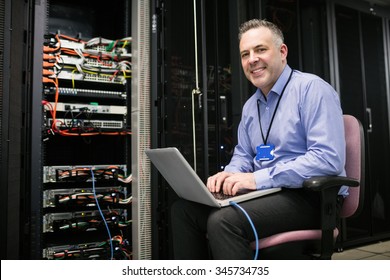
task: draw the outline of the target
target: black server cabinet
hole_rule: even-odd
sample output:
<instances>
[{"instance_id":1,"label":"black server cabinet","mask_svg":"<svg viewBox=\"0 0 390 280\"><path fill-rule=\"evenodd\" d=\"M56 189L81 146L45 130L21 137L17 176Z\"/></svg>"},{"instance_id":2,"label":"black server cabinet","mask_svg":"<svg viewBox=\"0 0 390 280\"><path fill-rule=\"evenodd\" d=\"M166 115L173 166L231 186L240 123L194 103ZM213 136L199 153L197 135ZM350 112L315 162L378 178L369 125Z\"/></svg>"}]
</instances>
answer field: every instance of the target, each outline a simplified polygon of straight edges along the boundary
<instances>
[{"instance_id":1,"label":"black server cabinet","mask_svg":"<svg viewBox=\"0 0 390 280\"><path fill-rule=\"evenodd\" d=\"M32 65L31 114L31 145L30 168L31 172L29 258L38 259L132 259L132 225L131 120L131 54L132 38L130 32L131 0L118 1L115 5L92 5L90 1L73 1L51 0L35 2L34 11L34 25L32 45L33 54Z\"/></svg>"},{"instance_id":2,"label":"black server cabinet","mask_svg":"<svg viewBox=\"0 0 390 280\"><path fill-rule=\"evenodd\" d=\"M5 0L0 2L0 140L0 189L3 200L0 211L1 223L0 237L1 259L18 259L22 250L22 244L24 228L24 213L26 196L24 191L25 181L24 177L25 171L24 159L26 138L26 115L27 107L24 99L27 88L27 81L26 76L28 63L26 30L30 25L29 9L30 5L24 1Z\"/></svg>"},{"instance_id":3,"label":"black server cabinet","mask_svg":"<svg viewBox=\"0 0 390 280\"><path fill-rule=\"evenodd\" d=\"M364 126L366 147L366 167L364 203L364 207L359 216L346 220L347 231L344 237L347 245L353 245L366 242L385 239L390 237L390 190L388 186L387 173L390 167L389 100L389 33L388 22L389 14L382 16L374 12L370 13L368 9L363 12L353 8L340 5L335 5L335 12L340 90L342 105L345 113L354 115L360 119Z\"/></svg>"}]
</instances>

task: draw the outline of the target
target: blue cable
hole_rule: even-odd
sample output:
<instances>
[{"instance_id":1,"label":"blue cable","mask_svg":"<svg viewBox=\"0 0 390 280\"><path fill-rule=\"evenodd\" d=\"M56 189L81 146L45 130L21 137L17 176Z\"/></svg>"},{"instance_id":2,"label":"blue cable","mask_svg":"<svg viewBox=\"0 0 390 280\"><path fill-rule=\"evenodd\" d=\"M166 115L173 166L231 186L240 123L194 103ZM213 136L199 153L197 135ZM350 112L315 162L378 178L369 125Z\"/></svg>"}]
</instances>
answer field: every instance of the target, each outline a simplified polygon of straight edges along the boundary
<instances>
[{"instance_id":1,"label":"blue cable","mask_svg":"<svg viewBox=\"0 0 390 280\"><path fill-rule=\"evenodd\" d=\"M95 189L95 182L94 173L92 167L90 169L91 171L91 175L93 191L94 196L97 207L104 223L109 237L110 247L111 254L111 258L109 259L113 260L113 244L111 234L107 223L103 213L101 210L97 197Z\"/></svg>"},{"instance_id":2,"label":"blue cable","mask_svg":"<svg viewBox=\"0 0 390 280\"><path fill-rule=\"evenodd\" d=\"M258 235L254 225L250 217L246 211L239 205L235 202L234 201L230 201L229 204L234 206L241 210L244 214L248 220L253 230L255 238L256 246L255 254L254 259L255 260L257 260L259 248L258 250Z\"/></svg>"}]
</instances>

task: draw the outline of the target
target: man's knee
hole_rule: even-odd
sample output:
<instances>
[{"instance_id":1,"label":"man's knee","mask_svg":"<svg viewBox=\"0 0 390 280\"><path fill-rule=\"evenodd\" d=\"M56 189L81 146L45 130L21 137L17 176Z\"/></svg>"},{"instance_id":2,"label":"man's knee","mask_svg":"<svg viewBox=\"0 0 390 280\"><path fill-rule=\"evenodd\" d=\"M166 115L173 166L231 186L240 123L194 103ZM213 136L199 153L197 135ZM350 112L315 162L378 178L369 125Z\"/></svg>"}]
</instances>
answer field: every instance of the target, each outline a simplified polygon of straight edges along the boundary
<instances>
[{"instance_id":1,"label":"man's knee","mask_svg":"<svg viewBox=\"0 0 390 280\"><path fill-rule=\"evenodd\" d=\"M218 236L220 234L225 231L229 231L234 229L238 227L240 223L238 215L229 207L230 208L225 208L216 210L211 212L208 219L207 224L207 230L210 236L214 234Z\"/></svg>"}]
</instances>

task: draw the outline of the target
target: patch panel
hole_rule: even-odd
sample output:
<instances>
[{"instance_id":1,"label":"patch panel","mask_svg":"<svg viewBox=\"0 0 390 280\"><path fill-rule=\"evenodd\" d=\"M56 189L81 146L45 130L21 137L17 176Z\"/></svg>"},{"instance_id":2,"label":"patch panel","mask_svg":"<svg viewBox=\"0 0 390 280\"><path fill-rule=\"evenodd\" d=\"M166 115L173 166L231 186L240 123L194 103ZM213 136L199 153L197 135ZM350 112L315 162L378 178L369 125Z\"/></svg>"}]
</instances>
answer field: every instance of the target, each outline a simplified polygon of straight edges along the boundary
<instances>
[{"instance_id":1,"label":"patch panel","mask_svg":"<svg viewBox=\"0 0 390 280\"><path fill-rule=\"evenodd\" d=\"M68 40L61 38L60 40L60 44L61 48L65 48L74 50L78 50L83 51L85 47L85 43L83 42L78 42L70 40Z\"/></svg>"},{"instance_id":2,"label":"patch panel","mask_svg":"<svg viewBox=\"0 0 390 280\"><path fill-rule=\"evenodd\" d=\"M67 69L63 69L57 74L57 78L60 79L70 80L81 81L89 81L105 83L122 84L126 84L126 78L123 76L119 74L122 72L118 71L119 75L107 74L99 73L77 72L77 68L71 70Z\"/></svg>"},{"instance_id":3,"label":"patch panel","mask_svg":"<svg viewBox=\"0 0 390 280\"><path fill-rule=\"evenodd\" d=\"M110 60L103 60L101 61L97 59L93 58L84 58L79 56L65 55L61 55L61 60L62 64L71 65L82 65L92 67L97 67L116 69L120 66L117 62Z\"/></svg>"},{"instance_id":4,"label":"patch panel","mask_svg":"<svg viewBox=\"0 0 390 280\"><path fill-rule=\"evenodd\" d=\"M83 63L84 59L78 56L62 55L61 56L61 60L62 64L73 65L79 65Z\"/></svg>"},{"instance_id":5,"label":"patch panel","mask_svg":"<svg viewBox=\"0 0 390 280\"><path fill-rule=\"evenodd\" d=\"M59 87L58 90L60 96L63 95L73 96L86 97L106 98L119 99L126 99L127 97L127 93L123 91L115 91L105 90L93 89L75 88ZM45 90L44 94L46 95L55 94L56 88L54 87L46 87Z\"/></svg>"}]
</instances>

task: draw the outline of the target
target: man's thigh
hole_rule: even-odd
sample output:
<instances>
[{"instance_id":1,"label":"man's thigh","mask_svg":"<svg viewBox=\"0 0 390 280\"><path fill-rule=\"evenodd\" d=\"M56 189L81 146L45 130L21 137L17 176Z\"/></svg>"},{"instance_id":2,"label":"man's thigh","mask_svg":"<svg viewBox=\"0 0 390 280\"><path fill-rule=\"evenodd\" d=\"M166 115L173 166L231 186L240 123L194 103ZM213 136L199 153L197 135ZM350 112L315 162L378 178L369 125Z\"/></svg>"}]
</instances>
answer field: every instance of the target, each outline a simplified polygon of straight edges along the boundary
<instances>
[{"instance_id":1,"label":"man's thigh","mask_svg":"<svg viewBox=\"0 0 390 280\"><path fill-rule=\"evenodd\" d=\"M259 238L269 236L273 234L291 230L302 229L318 228L320 224L320 208L319 197L317 193L308 191L301 189L283 189L282 191L252 200L240 203L240 206L246 211L257 230ZM224 218L232 223L244 229L250 237L252 235L252 228L247 218L241 210L233 206L213 211L213 219Z\"/></svg>"}]
</instances>

